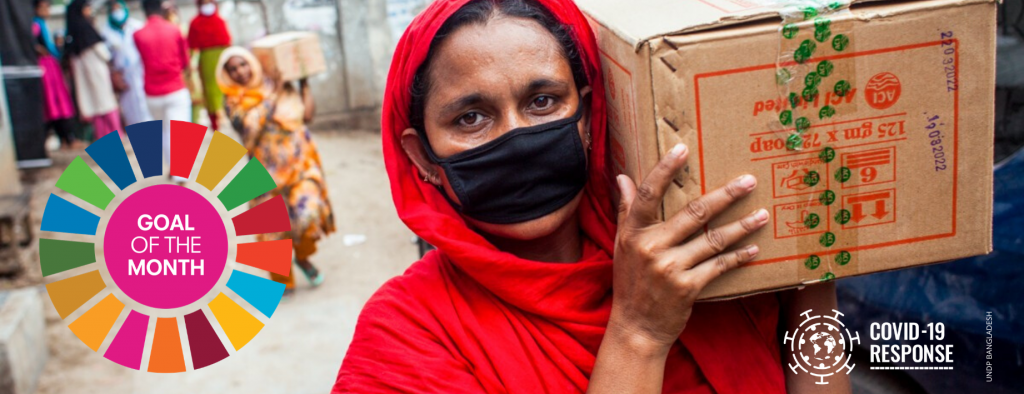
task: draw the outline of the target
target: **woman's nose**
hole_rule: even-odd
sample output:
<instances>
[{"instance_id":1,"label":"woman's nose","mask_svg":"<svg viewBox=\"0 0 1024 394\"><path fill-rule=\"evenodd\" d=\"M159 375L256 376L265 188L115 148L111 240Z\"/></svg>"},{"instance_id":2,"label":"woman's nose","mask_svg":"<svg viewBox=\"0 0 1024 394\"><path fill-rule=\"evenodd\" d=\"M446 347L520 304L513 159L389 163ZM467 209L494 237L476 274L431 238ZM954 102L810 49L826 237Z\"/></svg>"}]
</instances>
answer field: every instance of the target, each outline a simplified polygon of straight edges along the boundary
<instances>
[{"instance_id":1,"label":"woman's nose","mask_svg":"<svg viewBox=\"0 0 1024 394\"><path fill-rule=\"evenodd\" d=\"M502 134L518 128L530 126L529 120L521 111L515 110L506 111L504 118L505 120L505 126Z\"/></svg>"}]
</instances>

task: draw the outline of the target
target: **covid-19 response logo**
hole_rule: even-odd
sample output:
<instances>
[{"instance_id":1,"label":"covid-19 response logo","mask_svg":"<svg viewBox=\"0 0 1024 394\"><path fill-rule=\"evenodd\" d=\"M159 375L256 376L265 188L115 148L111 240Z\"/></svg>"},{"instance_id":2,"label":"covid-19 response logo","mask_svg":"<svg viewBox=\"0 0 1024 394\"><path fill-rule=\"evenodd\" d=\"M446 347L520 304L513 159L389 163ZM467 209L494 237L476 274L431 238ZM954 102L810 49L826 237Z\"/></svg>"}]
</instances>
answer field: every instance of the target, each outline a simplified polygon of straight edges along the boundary
<instances>
[{"instance_id":1,"label":"covid-19 response logo","mask_svg":"<svg viewBox=\"0 0 1024 394\"><path fill-rule=\"evenodd\" d=\"M827 378L837 373L844 372L848 375L855 366L852 361L853 342L860 343L859 334L850 331L839 319L843 314L833 309L835 316L821 315L812 316L810 309L800 314L805 318L791 335L789 330L785 333L784 343L789 345L792 362L788 363L789 369L794 373L807 373L818 378L817 384L828 384Z\"/></svg>"},{"instance_id":2,"label":"covid-19 response logo","mask_svg":"<svg viewBox=\"0 0 1024 394\"><path fill-rule=\"evenodd\" d=\"M170 121L169 140L163 137L163 121L150 121L127 126L124 142L120 133L112 132L94 142L85 151L108 179L102 179L82 157L76 157L64 171L55 186L62 191L49 196L42 219L39 252L41 270L46 279L46 289L59 316L69 323L68 328L87 346L113 362L132 369L158 373L175 373L207 367L242 349L261 330L279 305L285 286L266 278L266 272L289 275L292 249L290 240L238 243L236 237L291 231L286 205L280 195L246 210L249 201L276 188L273 178L257 159L246 160L246 148L220 132L207 133L207 127L186 122ZM164 174L164 152L169 151L169 174ZM167 183L168 175L178 182Z\"/></svg>"}]
</instances>

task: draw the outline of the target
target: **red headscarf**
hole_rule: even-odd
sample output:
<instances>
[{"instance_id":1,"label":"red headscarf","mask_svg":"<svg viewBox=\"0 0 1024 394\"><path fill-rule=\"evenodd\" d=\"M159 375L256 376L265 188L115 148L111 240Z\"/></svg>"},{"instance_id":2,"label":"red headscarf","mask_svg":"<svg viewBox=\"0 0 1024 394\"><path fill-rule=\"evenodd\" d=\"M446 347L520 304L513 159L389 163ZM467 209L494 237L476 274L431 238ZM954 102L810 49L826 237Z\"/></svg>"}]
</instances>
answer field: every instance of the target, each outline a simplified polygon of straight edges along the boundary
<instances>
[{"instance_id":1,"label":"red headscarf","mask_svg":"<svg viewBox=\"0 0 1024 394\"><path fill-rule=\"evenodd\" d=\"M498 250L472 230L433 185L423 181L400 145L400 134L410 126L410 89L416 70L425 61L431 42L443 22L470 0L437 0L415 18L399 42L392 62L384 98L382 126L383 152L395 204L401 219L419 236L439 248L411 266L406 273L387 282L366 304L332 392L501 392L524 393L585 392L610 312L613 239L615 227L606 154L606 107L596 40L584 16L570 0L537 0L573 33L591 86L592 142L589 178L578 213L586 240L582 261L566 264L528 261ZM778 305L774 295L697 305L680 340L670 353L665 374L665 392L734 393L785 392L776 336Z\"/></svg>"},{"instance_id":2,"label":"red headscarf","mask_svg":"<svg viewBox=\"0 0 1024 394\"><path fill-rule=\"evenodd\" d=\"M191 21L188 34L188 43L190 48L194 50L200 50L213 47L226 47L231 45L231 37L225 21L220 17L219 12L215 12L207 17L200 13ZM197 0L197 7L202 6L202 0Z\"/></svg>"}]
</instances>

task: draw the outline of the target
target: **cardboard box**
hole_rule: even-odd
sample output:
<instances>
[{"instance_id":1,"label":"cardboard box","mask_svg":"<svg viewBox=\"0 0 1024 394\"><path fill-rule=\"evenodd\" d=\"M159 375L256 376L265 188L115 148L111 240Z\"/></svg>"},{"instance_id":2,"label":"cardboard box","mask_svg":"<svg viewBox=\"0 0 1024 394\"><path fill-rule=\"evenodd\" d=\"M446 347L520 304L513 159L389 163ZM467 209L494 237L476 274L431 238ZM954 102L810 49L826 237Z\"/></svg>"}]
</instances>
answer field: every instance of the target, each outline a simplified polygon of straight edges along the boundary
<instances>
[{"instance_id":1,"label":"cardboard box","mask_svg":"<svg viewBox=\"0 0 1024 394\"><path fill-rule=\"evenodd\" d=\"M687 202L747 172L760 180L756 191L713 222L712 226L735 220L759 207L769 209L771 222L747 242L760 245L759 259L712 282L701 295L702 299L727 298L821 281L966 257L991 252L996 2L988 0L940 0L842 4L819 0L820 7L809 9L781 8L772 0L641 0L625 3L615 0L578 0L598 36L609 105L610 144L616 170L642 180L665 152L681 141L690 147L688 168L677 176L662 205L665 217L678 213Z\"/></svg>"},{"instance_id":2,"label":"cardboard box","mask_svg":"<svg viewBox=\"0 0 1024 394\"><path fill-rule=\"evenodd\" d=\"M317 74L326 71L326 63L319 40L319 36L315 33L307 32L286 32L271 35L258 39L252 43L252 52L261 63L265 72L272 73L279 72L283 81L292 81Z\"/></svg>"}]
</instances>

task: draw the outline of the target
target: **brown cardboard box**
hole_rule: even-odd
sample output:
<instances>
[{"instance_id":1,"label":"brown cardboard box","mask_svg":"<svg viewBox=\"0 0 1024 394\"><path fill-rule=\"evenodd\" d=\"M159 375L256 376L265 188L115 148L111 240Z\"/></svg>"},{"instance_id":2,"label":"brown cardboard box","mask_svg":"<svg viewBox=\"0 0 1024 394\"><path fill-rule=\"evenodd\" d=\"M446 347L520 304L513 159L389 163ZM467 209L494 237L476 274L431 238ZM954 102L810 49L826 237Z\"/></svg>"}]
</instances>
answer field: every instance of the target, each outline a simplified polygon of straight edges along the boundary
<instances>
[{"instance_id":1,"label":"brown cardboard box","mask_svg":"<svg viewBox=\"0 0 1024 394\"><path fill-rule=\"evenodd\" d=\"M989 0L935 0L874 3L861 1L831 9L827 0L813 10L783 8L774 4L796 2L763 0L578 0L598 35L608 99L613 160L618 171L640 180L675 143L687 143L691 152L687 170L678 175L663 204L666 217L679 211L688 201L746 172L760 180L755 192L713 222L712 226L735 220L759 207L768 208L772 219L764 229L746 241L761 246L759 259L724 276L706 287L701 299L724 298L796 286L817 281L889 270L987 253L991 248L995 33L996 4Z\"/></svg>"},{"instance_id":2,"label":"brown cardboard box","mask_svg":"<svg viewBox=\"0 0 1024 394\"><path fill-rule=\"evenodd\" d=\"M320 73L326 71L326 64L317 33L307 32L287 32L271 35L258 39L252 43L252 52L261 63L267 73L280 72L281 78L285 81L292 81Z\"/></svg>"}]
</instances>

